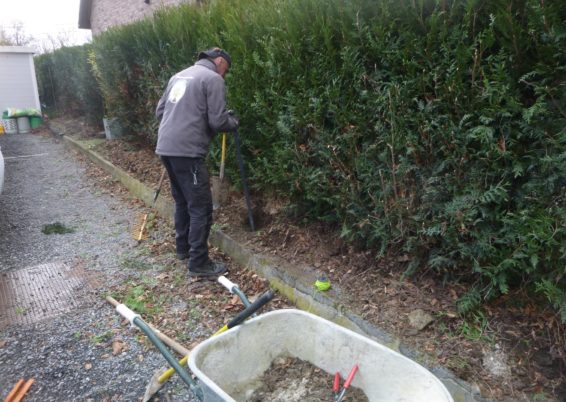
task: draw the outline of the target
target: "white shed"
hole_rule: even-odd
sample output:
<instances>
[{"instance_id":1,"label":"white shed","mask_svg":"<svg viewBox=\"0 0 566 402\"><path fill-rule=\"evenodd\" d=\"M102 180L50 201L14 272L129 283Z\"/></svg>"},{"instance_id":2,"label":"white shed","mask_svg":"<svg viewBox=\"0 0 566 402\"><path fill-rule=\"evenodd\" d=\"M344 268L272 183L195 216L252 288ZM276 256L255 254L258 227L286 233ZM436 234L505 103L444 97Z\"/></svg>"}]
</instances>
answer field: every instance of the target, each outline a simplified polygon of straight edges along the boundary
<instances>
[{"instance_id":1,"label":"white shed","mask_svg":"<svg viewBox=\"0 0 566 402\"><path fill-rule=\"evenodd\" d=\"M41 111L39 100L37 83L33 59L34 49L28 47L14 46L0 46L0 114L8 108L21 108L19 109L32 108Z\"/></svg>"}]
</instances>

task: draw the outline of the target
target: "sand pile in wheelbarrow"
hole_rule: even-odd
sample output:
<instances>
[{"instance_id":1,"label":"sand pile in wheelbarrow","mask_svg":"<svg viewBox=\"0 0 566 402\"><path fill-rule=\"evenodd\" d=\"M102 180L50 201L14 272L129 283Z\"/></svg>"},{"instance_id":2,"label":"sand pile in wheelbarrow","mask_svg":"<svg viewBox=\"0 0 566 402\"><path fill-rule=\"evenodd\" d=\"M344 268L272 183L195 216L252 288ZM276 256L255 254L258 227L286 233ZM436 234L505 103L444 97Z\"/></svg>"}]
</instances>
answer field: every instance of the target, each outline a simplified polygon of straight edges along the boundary
<instances>
[{"instance_id":1,"label":"sand pile in wheelbarrow","mask_svg":"<svg viewBox=\"0 0 566 402\"><path fill-rule=\"evenodd\" d=\"M318 402L327 402L332 400L334 396L332 390L334 376L301 359L289 357L282 357L275 360L270 367L257 381L259 385L251 395L233 395L236 400L250 402L297 402L301 401ZM351 386L347 391L342 402L368 402L368 399L362 390Z\"/></svg>"}]
</instances>

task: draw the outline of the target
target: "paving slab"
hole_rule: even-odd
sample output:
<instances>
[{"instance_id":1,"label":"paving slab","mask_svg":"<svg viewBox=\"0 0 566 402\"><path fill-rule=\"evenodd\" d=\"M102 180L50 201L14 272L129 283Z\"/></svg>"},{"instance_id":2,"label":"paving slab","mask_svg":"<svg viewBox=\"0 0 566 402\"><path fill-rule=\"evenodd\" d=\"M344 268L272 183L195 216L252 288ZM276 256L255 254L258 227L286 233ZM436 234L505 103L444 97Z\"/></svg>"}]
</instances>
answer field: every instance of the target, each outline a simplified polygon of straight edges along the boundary
<instances>
[{"instance_id":1,"label":"paving slab","mask_svg":"<svg viewBox=\"0 0 566 402\"><path fill-rule=\"evenodd\" d=\"M0 331L15 324L30 324L68 312L79 307L85 303L82 297L90 291L89 280L90 274L87 275L85 270L74 269L63 263L48 263L22 269L5 272L0 275Z\"/></svg>"}]
</instances>

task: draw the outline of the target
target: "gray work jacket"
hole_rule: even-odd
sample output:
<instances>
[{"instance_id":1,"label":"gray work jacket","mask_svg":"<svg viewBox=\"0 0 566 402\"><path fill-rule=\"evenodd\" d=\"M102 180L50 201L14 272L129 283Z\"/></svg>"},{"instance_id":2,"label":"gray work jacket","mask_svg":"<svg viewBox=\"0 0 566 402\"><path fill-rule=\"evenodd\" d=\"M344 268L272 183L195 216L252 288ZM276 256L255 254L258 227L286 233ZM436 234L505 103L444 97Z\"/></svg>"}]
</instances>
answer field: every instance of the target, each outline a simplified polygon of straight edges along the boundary
<instances>
[{"instance_id":1,"label":"gray work jacket","mask_svg":"<svg viewBox=\"0 0 566 402\"><path fill-rule=\"evenodd\" d=\"M217 73L215 64L211 60L204 59L198 61L192 66L178 73L171 78L165 91L158 104L155 115L160 122L156 151L157 155L205 158L208 152L210 141L218 131L234 131L237 127L238 121L227 112L226 108L224 79Z\"/></svg>"}]
</instances>

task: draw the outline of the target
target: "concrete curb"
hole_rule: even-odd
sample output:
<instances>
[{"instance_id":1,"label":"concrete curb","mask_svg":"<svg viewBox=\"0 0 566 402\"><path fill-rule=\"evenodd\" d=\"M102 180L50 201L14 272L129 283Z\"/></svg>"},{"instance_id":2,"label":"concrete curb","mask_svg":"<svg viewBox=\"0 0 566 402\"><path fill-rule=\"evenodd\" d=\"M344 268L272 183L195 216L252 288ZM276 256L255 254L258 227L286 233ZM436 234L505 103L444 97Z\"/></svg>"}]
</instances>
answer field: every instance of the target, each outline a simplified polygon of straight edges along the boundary
<instances>
[{"instance_id":1,"label":"concrete curb","mask_svg":"<svg viewBox=\"0 0 566 402\"><path fill-rule=\"evenodd\" d=\"M346 306L339 304L338 298L334 296L340 293L340 289L333 286L332 290L324 293L316 291L313 285L315 272L311 267L296 267L277 257L256 254L213 226L209 241L239 264L253 270L269 281L270 285L284 295L301 309L315 314L361 334L381 343L426 367L439 378L450 392L455 402L485 402L490 401L481 397L479 387L468 383L458 378L447 369L427 363L426 355L403 345L400 339L393 337L366 321L361 317L348 311ZM108 161L91 149L93 145L92 141L79 141L66 136L61 136L66 143L81 152L123 184L135 197L143 200L146 205L151 206L155 190L148 187ZM162 198L156 202L155 208L160 216L171 222L174 210L174 204Z\"/></svg>"}]
</instances>

